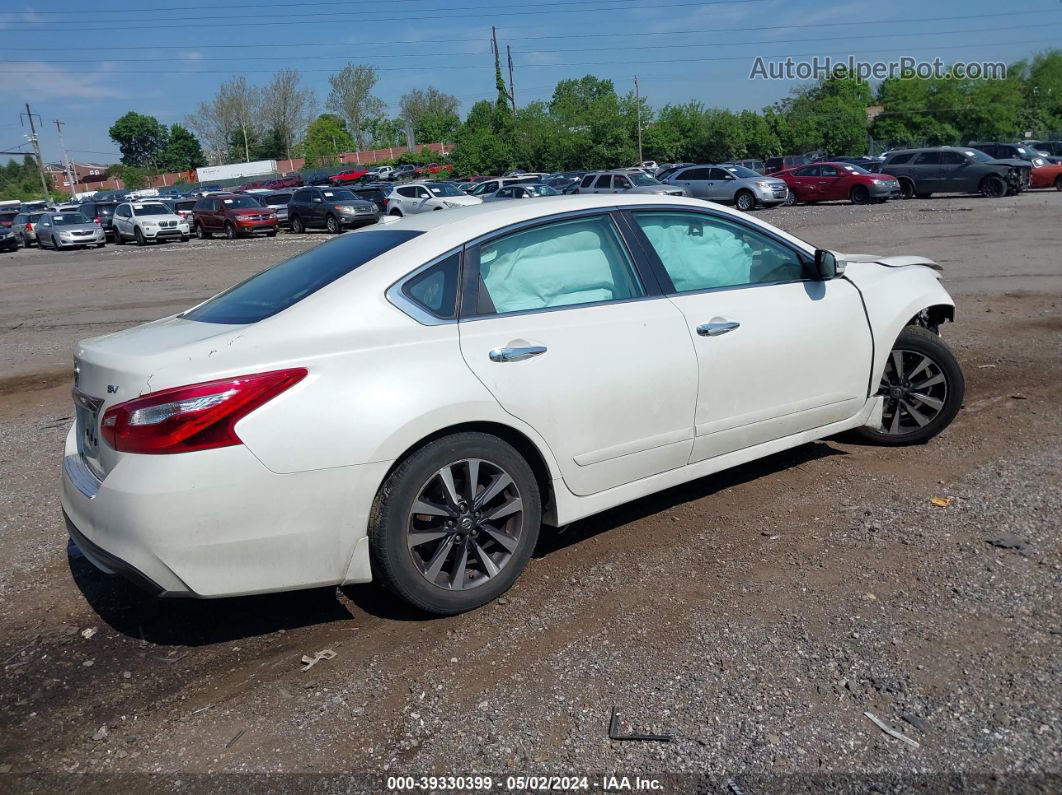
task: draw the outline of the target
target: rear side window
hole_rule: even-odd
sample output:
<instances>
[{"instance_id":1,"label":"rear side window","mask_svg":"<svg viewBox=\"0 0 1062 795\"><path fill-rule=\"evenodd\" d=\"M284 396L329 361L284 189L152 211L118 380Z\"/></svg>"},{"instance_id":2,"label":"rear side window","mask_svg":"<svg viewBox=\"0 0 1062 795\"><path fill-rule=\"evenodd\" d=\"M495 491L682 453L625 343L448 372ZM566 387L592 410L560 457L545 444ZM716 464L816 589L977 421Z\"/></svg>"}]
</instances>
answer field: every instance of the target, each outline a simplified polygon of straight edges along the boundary
<instances>
[{"instance_id":1,"label":"rear side window","mask_svg":"<svg viewBox=\"0 0 1062 795\"><path fill-rule=\"evenodd\" d=\"M584 176L580 184L580 187L587 188L591 185L594 179L594 174L589 174Z\"/></svg>"},{"instance_id":2,"label":"rear side window","mask_svg":"<svg viewBox=\"0 0 1062 795\"><path fill-rule=\"evenodd\" d=\"M406 296L432 314L441 319L455 319L457 314L457 301L460 266L460 254L456 253L407 281L402 289Z\"/></svg>"},{"instance_id":3,"label":"rear side window","mask_svg":"<svg viewBox=\"0 0 1062 795\"><path fill-rule=\"evenodd\" d=\"M594 188L598 188L596 189L610 188L612 184L612 175L603 175L598 178Z\"/></svg>"},{"instance_id":4,"label":"rear side window","mask_svg":"<svg viewBox=\"0 0 1062 795\"><path fill-rule=\"evenodd\" d=\"M914 153L904 153L893 156L889 159L888 164L891 165L903 164L910 161Z\"/></svg>"},{"instance_id":5,"label":"rear side window","mask_svg":"<svg viewBox=\"0 0 1062 795\"><path fill-rule=\"evenodd\" d=\"M480 312L500 314L635 298L645 295L625 248L611 220L607 217L594 217L548 224L523 231L483 244L479 251L480 287Z\"/></svg>"},{"instance_id":6,"label":"rear side window","mask_svg":"<svg viewBox=\"0 0 1062 795\"><path fill-rule=\"evenodd\" d=\"M914 162L915 165L936 165L940 163L940 153L935 151L933 152L923 152L918 155Z\"/></svg>"},{"instance_id":7,"label":"rear side window","mask_svg":"<svg viewBox=\"0 0 1062 795\"><path fill-rule=\"evenodd\" d=\"M226 324L249 324L271 317L380 255L418 236L421 232L402 230L380 230L348 235L327 245L318 246L257 274L182 315L186 319L200 322Z\"/></svg>"}]
</instances>

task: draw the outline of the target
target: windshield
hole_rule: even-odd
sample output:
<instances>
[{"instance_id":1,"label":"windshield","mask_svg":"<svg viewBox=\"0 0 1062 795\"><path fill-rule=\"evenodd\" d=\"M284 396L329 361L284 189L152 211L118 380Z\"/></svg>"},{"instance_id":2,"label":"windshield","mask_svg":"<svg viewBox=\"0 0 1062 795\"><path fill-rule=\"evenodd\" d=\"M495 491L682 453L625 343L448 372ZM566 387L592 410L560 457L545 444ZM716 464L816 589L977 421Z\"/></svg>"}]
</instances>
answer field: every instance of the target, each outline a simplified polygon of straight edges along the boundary
<instances>
[{"instance_id":1,"label":"windshield","mask_svg":"<svg viewBox=\"0 0 1062 795\"><path fill-rule=\"evenodd\" d=\"M242 208L255 208L261 206L257 200L250 196L238 196L240 197L226 198L222 200L224 207L233 209Z\"/></svg>"},{"instance_id":2,"label":"windshield","mask_svg":"<svg viewBox=\"0 0 1062 795\"><path fill-rule=\"evenodd\" d=\"M171 214L171 209L160 203L154 203L150 204L133 204L134 213L139 216L154 215L166 215Z\"/></svg>"},{"instance_id":3,"label":"windshield","mask_svg":"<svg viewBox=\"0 0 1062 795\"><path fill-rule=\"evenodd\" d=\"M349 190L344 189L340 190L326 190L322 191L324 198L329 201L333 201L356 200L357 198L353 192Z\"/></svg>"},{"instance_id":4,"label":"windshield","mask_svg":"<svg viewBox=\"0 0 1062 795\"><path fill-rule=\"evenodd\" d=\"M254 323L277 314L353 270L422 233L408 230L384 230L361 232L345 236L331 243L315 247L257 274L182 315L185 319L207 323L236 324Z\"/></svg>"},{"instance_id":5,"label":"windshield","mask_svg":"<svg viewBox=\"0 0 1062 795\"><path fill-rule=\"evenodd\" d=\"M77 225L89 223L88 219L78 213L73 213L73 214L53 216L52 223L57 226L62 226Z\"/></svg>"},{"instance_id":6,"label":"windshield","mask_svg":"<svg viewBox=\"0 0 1062 795\"><path fill-rule=\"evenodd\" d=\"M726 166L725 169L739 178L759 178L763 176L757 172L742 166Z\"/></svg>"},{"instance_id":7,"label":"windshield","mask_svg":"<svg viewBox=\"0 0 1062 795\"><path fill-rule=\"evenodd\" d=\"M431 193L436 196L463 196L464 194L458 188L451 184L447 183L427 184L426 186Z\"/></svg>"},{"instance_id":8,"label":"windshield","mask_svg":"<svg viewBox=\"0 0 1062 795\"><path fill-rule=\"evenodd\" d=\"M627 174L635 186L654 186L662 184L659 181L641 172L632 172Z\"/></svg>"},{"instance_id":9,"label":"windshield","mask_svg":"<svg viewBox=\"0 0 1062 795\"><path fill-rule=\"evenodd\" d=\"M969 149L971 150L963 150L963 154L971 158L976 162L989 162L993 160L990 156L979 150Z\"/></svg>"},{"instance_id":10,"label":"windshield","mask_svg":"<svg viewBox=\"0 0 1062 795\"><path fill-rule=\"evenodd\" d=\"M560 195L559 191L547 185L531 185L526 188L535 196L551 196Z\"/></svg>"},{"instance_id":11,"label":"windshield","mask_svg":"<svg viewBox=\"0 0 1062 795\"><path fill-rule=\"evenodd\" d=\"M844 169L852 173L861 174L867 174L872 173L860 166L855 164L845 164Z\"/></svg>"}]
</instances>

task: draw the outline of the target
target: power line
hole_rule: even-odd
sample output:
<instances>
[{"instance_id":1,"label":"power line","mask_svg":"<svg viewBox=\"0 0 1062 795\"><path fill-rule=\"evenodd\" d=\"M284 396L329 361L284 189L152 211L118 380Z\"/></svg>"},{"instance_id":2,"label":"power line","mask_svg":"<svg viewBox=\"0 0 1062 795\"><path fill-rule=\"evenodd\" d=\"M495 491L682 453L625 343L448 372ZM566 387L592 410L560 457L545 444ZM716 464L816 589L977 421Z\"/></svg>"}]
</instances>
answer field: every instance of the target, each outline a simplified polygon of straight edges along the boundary
<instances>
[{"instance_id":1,"label":"power line","mask_svg":"<svg viewBox=\"0 0 1062 795\"><path fill-rule=\"evenodd\" d=\"M751 60L750 54L735 56L721 56L717 57L639 60L619 60L542 63L514 63L514 66L526 68L552 68L578 66L590 66L692 63L700 63ZM232 70L199 70L192 73L169 70L159 71L136 69L136 75L164 75L184 79L191 74L233 74ZM397 67L375 67L377 71L385 72L396 71L438 71L438 66L401 66ZM785 58L822 57L826 54L820 51L800 53L772 53L770 61ZM995 46L1056 44L1058 40L1022 40L991 43ZM955 45L916 45L914 49L930 48L934 50L961 49L978 46L980 41ZM859 54L895 54L898 48L892 47L887 49L864 50ZM446 67L450 70L477 70L483 68L478 63ZM11 74L40 74L40 70L24 69L10 69L5 71ZM275 74L275 70L241 70L241 74ZM79 76L109 76L115 73L106 71L83 73ZM333 69L300 70L304 73L334 73Z\"/></svg>"},{"instance_id":2,"label":"power line","mask_svg":"<svg viewBox=\"0 0 1062 795\"><path fill-rule=\"evenodd\" d=\"M802 43L833 41L845 41L902 36L941 36L939 32L928 31L916 33L886 33L791 39L777 39L765 41L731 41L708 44L701 42L694 43L624 46L624 51L704 47L727 47L765 44ZM1038 29L1062 24L1061 19L1057 22L1023 25L955 30L948 31L949 35L968 33L995 32L1013 30ZM616 47L577 47L552 49L517 51L517 55L531 55L582 52L614 51ZM207 57L186 61L190 64L208 62L242 62L250 60L276 60L276 54L259 56ZM384 53L371 55L371 59L386 58L438 58L438 53ZM82 59L49 59L46 63L99 63L100 58ZM144 57L136 58L106 58L107 63L121 63L125 62L144 63ZM335 60L343 56L315 56L299 55L300 60ZM5 60L5 64L31 63L41 63L37 60ZM486 53L465 53L470 56Z\"/></svg>"},{"instance_id":3,"label":"power line","mask_svg":"<svg viewBox=\"0 0 1062 795\"><path fill-rule=\"evenodd\" d=\"M1023 14L1060 13L1058 6L999 13L913 18L874 19L845 22L739 27L658 31L641 31L630 33L573 33L515 37L509 39L514 42L565 39L571 39L667 36L740 32L754 32L795 29L892 24L953 21L1007 17L1011 18ZM256 42L248 44L204 44L168 45L162 44L115 46L108 46L108 50L157 50L172 49L185 50L250 48L313 47L351 47L353 42L324 43L319 41L307 42ZM399 40L388 42L373 42L357 45L361 47L376 46L389 48L400 45L413 45L482 42L483 36L470 38ZM96 47L5 47L5 51L20 51L43 52L88 49L99 51ZM890 35L905 35L900 32Z\"/></svg>"},{"instance_id":4,"label":"power line","mask_svg":"<svg viewBox=\"0 0 1062 795\"><path fill-rule=\"evenodd\" d=\"M44 15L59 15L82 14L96 16L102 13L150 13L170 11L183 11L207 9L211 10L242 9L246 11L247 6L243 4L211 4L203 5L164 6L148 8L130 8L126 7L100 8L84 11L75 10L69 11L50 10L14 11L5 11L0 13L12 16L31 14L35 16ZM329 0L324 2L316 1L306 3L284 2L284 8L301 8L315 6L350 6L349 0ZM417 2L429 2L433 0L389 0L389 4ZM744 0L730 0L731 3L740 3Z\"/></svg>"},{"instance_id":5,"label":"power line","mask_svg":"<svg viewBox=\"0 0 1062 795\"><path fill-rule=\"evenodd\" d=\"M547 13L551 15L631 10L647 7L633 4L646 0L627 0L628 5L576 9L570 8L551 9L548 13L537 10L506 11L488 6L456 7L446 9L447 13L442 15L426 16L385 17L366 19L364 14L373 12L334 12L331 16L347 13L358 16L360 24L369 24L404 21L452 20L454 11L483 12L481 16L526 16ZM86 27L78 22L77 32L127 30L155 30L200 27L205 20L200 16L192 17L174 17L167 20L183 23L174 25L138 24L127 26L104 25L97 27ZM649 8L675 8L758 3L768 0L717 0L706 2L696 2L665 3L649 2ZM299 19L288 21L240 21L239 27L258 27L262 26L319 24L323 22L340 20L303 19L301 14ZM58 25L56 21L27 21L8 24L6 30L20 30L19 26ZM619 2L622 0L590 0L605 2ZM571 2L550 4L570 6ZM246 14L231 18L246 19Z\"/></svg>"}]
</instances>

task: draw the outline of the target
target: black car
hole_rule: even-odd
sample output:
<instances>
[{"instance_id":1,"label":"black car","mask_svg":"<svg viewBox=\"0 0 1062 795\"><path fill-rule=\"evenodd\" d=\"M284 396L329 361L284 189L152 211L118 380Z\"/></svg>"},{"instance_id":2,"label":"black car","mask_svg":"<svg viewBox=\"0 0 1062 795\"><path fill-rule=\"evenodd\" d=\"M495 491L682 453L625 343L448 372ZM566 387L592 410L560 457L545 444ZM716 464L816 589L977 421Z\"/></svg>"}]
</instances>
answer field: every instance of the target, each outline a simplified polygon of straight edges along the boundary
<instances>
[{"instance_id":1,"label":"black car","mask_svg":"<svg viewBox=\"0 0 1062 795\"><path fill-rule=\"evenodd\" d=\"M20 239L15 233L11 227L0 226L0 251L14 251L18 249L20 244Z\"/></svg>"},{"instance_id":2,"label":"black car","mask_svg":"<svg viewBox=\"0 0 1062 795\"><path fill-rule=\"evenodd\" d=\"M288 219L292 232L299 234L310 228L324 228L333 233L338 233L344 228L355 228L375 223L379 220L380 211L373 202L360 199L349 188L305 187L296 190L288 204Z\"/></svg>"},{"instance_id":3,"label":"black car","mask_svg":"<svg viewBox=\"0 0 1062 795\"><path fill-rule=\"evenodd\" d=\"M881 168L881 173L893 175L899 181L901 198L927 198L934 193L979 193L984 196L996 198L1018 193L1028 184L1031 171L1031 163L1020 159L996 160L978 149L963 147L934 147L893 151Z\"/></svg>"},{"instance_id":4,"label":"black car","mask_svg":"<svg viewBox=\"0 0 1062 795\"><path fill-rule=\"evenodd\" d=\"M386 212L386 198L394 186L392 182L377 182L364 185L351 187L349 189L355 196L366 201L370 201L375 204L381 214Z\"/></svg>"},{"instance_id":5,"label":"black car","mask_svg":"<svg viewBox=\"0 0 1062 795\"><path fill-rule=\"evenodd\" d=\"M110 201L89 200L81 203L79 210L87 219L96 221L102 227L107 238L113 240L114 236L113 225L113 214L119 203Z\"/></svg>"},{"instance_id":6,"label":"black car","mask_svg":"<svg viewBox=\"0 0 1062 795\"><path fill-rule=\"evenodd\" d=\"M1033 147L1016 143L985 142L969 144L971 147L983 152L994 159L1018 159L1028 161L1035 167L1046 164L1050 160L1042 156Z\"/></svg>"},{"instance_id":7,"label":"black car","mask_svg":"<svg viewBox=\"0 0 1062 795\"><path fill-rule=\"evenodd\" d=\"M396 181L409 179L413 178L418 168L417 166L409 164L404 164L397 166L392 174L392 178Z\"/></svg>"}]
</instances>

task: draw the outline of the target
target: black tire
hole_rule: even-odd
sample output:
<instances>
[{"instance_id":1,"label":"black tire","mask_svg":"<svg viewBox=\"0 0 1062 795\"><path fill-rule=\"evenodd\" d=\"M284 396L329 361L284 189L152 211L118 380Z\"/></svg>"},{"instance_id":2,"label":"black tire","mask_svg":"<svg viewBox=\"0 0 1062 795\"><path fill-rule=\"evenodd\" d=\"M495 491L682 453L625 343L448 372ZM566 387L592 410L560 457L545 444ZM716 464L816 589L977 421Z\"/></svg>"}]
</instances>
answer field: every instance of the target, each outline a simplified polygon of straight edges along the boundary
<instances>
[{"instance_id":1,"label":"black tire","mask_svg":"<svg viewBox=\"0 0 1062 795\"><path fill-rule=\"evenodd\" d=\"M937 334L921 326L907 326L901 331L887 359L879 394L886 394L882 430L862 427L857 431L862 437L879 445L898 446L924 443L944 430L954 419L962 404L965 391L964 376L955 355ZM897 371L894 364L897 355L906 371L899 379L889 377ZM921 413L925 409L937 412L928 419ZM922 401L932 401L937 407ZM925 378L920 378L922 371L926 373ZM903 393L892 392L893 387ZM921 356L930 362L927 366Z\"/></svg>"},{"instance_id":2,"label":"black tire","mask_svg":"<svg viewBox=\"0 0 1062 795\"><path fill-rule=\"evenodd\" d=\"M915 194L916 198L921 199L927 199L932 196L932 192L921 192Z\"/></svg>"},{"instance_id":3,"label":"black tire","mask_svg":"<svg viewBox=\"0 0 1062 795\"><path fill-rule=\"evenodd\" d=\"M787 193L784 203L785 206L795 206L800 201L798 195L794 189L790 188Z\"/></svg>"},{"instance_id":4,"label":"black tire","mask_svg":"<svg viewBox=\"0 0 1062 795\"><path fill-rule=\"evenodd\" d=\"M197 238L203 240L212 238L212 232L208 231L202 224L197 223L195 226L195 231Z\"/></svg>"},{"instance_id":5,"label":"black tire","mask_svg":"<svg viewBox=\"0 0 1062 795\"><path fill-rule=\"evenodd\" d=\"M899 198L905 200L912 199L915 195L915 187L912 180L905 178L900 178L899 181L900 193Z\"/></svg>"},{"instance_id":6,"label":"black tire","mask_svg":"<svg viewBox=\"0 0 1062 795\"><path fill-rule=\"evenodd\" d=\"M1007 185L1003 178L997 175L988 175L982 179L979 188L979 192L983 197L990 198L1003 198L1007 193Z\"/></svg>"},{"instance_id":7,"label":"black tire","mask_svg":"<svg viewBox=\"0 0 1062 795\"><path fill-rule=\"evenodd\" d=\"M864 185L855 185L850 192L850 200L852 204L861 205L869 203L870 199L869 189Z\"/></svg>"},{"instance_id":8,"label":"black tire","mask_svg":"<svg viewBox=\"0 0 1062 795\"><path fill-rule=\"evenodd\" d=\"M126 241L124 239L117 229L116 229L114 233L114 241L116 245L124 245Z\"/></svg>"},{"instance_id":9,"label":"black tire","mask_svg":"<svg viewBox=\"0 0 1062 795\"><path fill-rule=\"evenodd\" d=\"M1058 176L1054 182L1054 186L1058 191L1062 191L1062 175Z\"/></svg>"},{"instance_id":10,"label":"black tire","mask_svg":"<svg viewBox=\"0 0 1062 795\"><path fill-rule=\"evenodd\" d=\"M294 216L291 220L291 231L295 234L302 234L306 232L306 228L303 223L300 217Z\"/></svg>"},{"instance_id":11,"label":"black tire","mask_svg":"<svg viewBox=\"0 0 1062 795\"><path fill-rule=\"evenodd\" d=\"M278 231L274 230L266 233L266 236L272 238L276 237Z\"/></svg>"},{"instance_id":12,"label":"black tire","mask_svg":"<svg viewBox=\"0 0 1062 795\"><path fill-rule=\"evenodd\" d=\"M403 217L402 212L396 208L389 210L388 215L396 217Z\"/></svg>"},{"instance_id":13,"label":"black tire","mask_svg":"<svg viewBox=\"0 0 1062 795\"><path fill-rule=\"evenodd\" d=\"M338 234L343 230L336 216L329 214L326 218L326 229L331 234Z\"/></svg>"},{"instance_id":14,"label":"black tire","mask_svg":"<svg viewBox=\"0 0 1062 795\"><path fill-rule=\"evenodd\" d=\"M135 227L134 232L135 241L138 246L143 246L147 244L147 242L144 236L139 227Z\"/></svg>"},{"instance_id":15,"label":"black tire","mask_svg":"<svg viewBox=\"0 0 1062 795\"><path fill-rule=\"evenodd\" d=\"M189 241L191 236L187 235L181 235L180 238L181 242L185 243Z\"/></svg>"},{"instance_id":16,"label":"black tire","mask_svg":"<svg viewBox=\"0 0 1062 795\"><path fill-rule=\"evenodd\" d=\"M735 195L735 205L737 209L745 212L749 212L755 209L756 201L754 194L747 190L740 190Z\"/></svg>"},{"instance_id":17,"label":"black tire","mask_svg":"<svg viewBox=\"0 0 1062 795\"><path fill-rule=\"evenodd\" d=\"M101 248L105 247L106 243L105 242L101 242L96 244L96 248Z\"/></svg>"},{"instance_id":18,"label":"black tire","mask_svg":"<svg viewBox=\"0 0 1062 795\"><path fill-rule=\"evenodd\" d=\"M541 518L541 497L536 479L528 463L511 445L487 433L468 432L440 438L422 447L399 464L380 489L370 515L368 532L373 571L384 585L421 610L445 616L472 610L489 602L508 590L526 566L537 542ZM470 467L462 462L478 459L479 483L494 469L509 475L512 483L492 499L519 500L520 513L506 518L507 524L520 523L515 538L502 529L512 546L502 546L481 529L447 531L443 523L462 524L464 519L411 513L414 502L425 496L429 489L443 487L437 473L452 466L451 478L462 500L478 489L468 489ZM410 547L409 532L415 521L418 528L437 527L438 537ZM414 549L424 549L424 556L433 560L441 553L442 569L435 572L433 581L419 566L428 564ZM495 556L496 573L490 574L482 557L468 549L481 543L487 557ZM444 587L436 583L440 577L453 581L460 570L463 588ZM459 568L457 558L464 550L468 566ZM478 490L480 497L490 488L489 483ZM469 507L460 515L469 518ZM499 519L494 530L503 527Z\"/></svg>"},{"instance_id":19,"label":"black tire","mask_svg":"<svg viewBox=\"0 0 1062 795\"><path fill-rule=\"evenodd\" d=\"M230 240L234 240L238 238L238 233L234 225L230 222L226 222L225 227L225 232L226 238Z\"/></svg>"}]
</instances>

